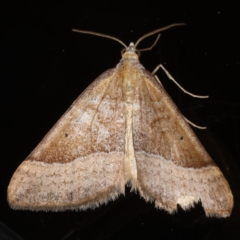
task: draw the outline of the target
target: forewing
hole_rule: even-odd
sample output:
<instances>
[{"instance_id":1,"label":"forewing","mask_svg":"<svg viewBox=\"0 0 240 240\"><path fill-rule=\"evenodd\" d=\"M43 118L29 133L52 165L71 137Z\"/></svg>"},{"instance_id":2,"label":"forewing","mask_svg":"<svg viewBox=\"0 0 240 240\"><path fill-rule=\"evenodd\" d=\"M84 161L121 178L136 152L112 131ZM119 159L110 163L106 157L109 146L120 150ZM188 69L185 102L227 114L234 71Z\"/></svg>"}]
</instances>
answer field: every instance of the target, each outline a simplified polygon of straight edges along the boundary
<instances>
[{"instance_id":1,"label":"forewing","mask_svg":"<svg viewBox=\"0 0 240 240\"><path fill-rule=\"evenodd\" d=\"M139 75L134 95L133 110L133 138L138 175L138 183L140 194L147 200L155 202L156 207L162 208L171 213L177 210L177 204L181 205L185 210L192 206L201 199L201 201L207 216L216 216L225 217L230 215L233 204L233 199L231 191L228 184L223 175L197 139L195 135L161 85L158 83L153 75L144 69Z\"/></svg>"},{"instance_id":2,"label":"forewing","mask_svg":"<svg viewBox=\"0 0 240 240\"><path fill-rule=\"evenodd\" d=\"M105 202L116 197L119 193L124 193L124 174L123 170L124 154L124 141L125 129L124 106L122 102L122 82L118 81L115 68L104 73L89 86L78 98L23 163L18 167L11 180L8 190L8 200L11 207L17 209L44 210L52 210L56 211L61 210L94 207L101 203Z\"/></svg>"}]
</instances>

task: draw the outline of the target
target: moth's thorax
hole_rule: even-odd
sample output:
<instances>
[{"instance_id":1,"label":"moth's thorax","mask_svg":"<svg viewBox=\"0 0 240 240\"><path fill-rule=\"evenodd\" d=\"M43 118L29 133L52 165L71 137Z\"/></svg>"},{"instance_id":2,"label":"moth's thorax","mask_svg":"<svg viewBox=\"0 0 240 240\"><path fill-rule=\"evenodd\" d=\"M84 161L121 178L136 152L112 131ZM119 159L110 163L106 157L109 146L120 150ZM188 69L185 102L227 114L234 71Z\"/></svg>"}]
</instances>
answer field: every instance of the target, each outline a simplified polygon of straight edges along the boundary
<instances>
[{"instance_id":1,"label":"moth's thorax","mask_svg":"<svg viewBox=\"0 0 240 240\"><path fill-rule=\"evenodd\" d=\"M140 63L138 59L138 55L134 52L135 48L129 50L128 47L125 52L122 56L121 62L118 64L117 69L119 78L122 82L123 90L124 102L130 104L132 104L134 94L134 90L136 86L136 81L139 81L139 74L141 74L141 69L145 69L144 68Z\"/></svg>"}]
</instances>

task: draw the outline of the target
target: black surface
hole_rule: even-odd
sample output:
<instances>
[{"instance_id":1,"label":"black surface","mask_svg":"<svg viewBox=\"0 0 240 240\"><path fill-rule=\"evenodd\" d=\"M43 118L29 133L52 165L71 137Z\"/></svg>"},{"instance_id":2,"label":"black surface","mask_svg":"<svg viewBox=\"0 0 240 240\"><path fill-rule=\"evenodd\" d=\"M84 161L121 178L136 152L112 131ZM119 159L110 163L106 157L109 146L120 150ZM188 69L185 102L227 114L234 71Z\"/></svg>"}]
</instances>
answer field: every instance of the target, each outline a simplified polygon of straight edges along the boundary
<instances>
[{"instance_id":1,"label":"black surface","mask_svg":"<svg viewBox=\"0 0 240 240\"><path fill-rule=\"evenodd\" d=\"M105 1L77 3L33 3L26 4L20 1L16 4L10 4L0 7L2 19L0 54L1 125L0 206L0 220L24 239L62 239L67 235L66 239L240 239L240 191L240 147L240 100L239 96L240 64L240 42L239 7L230 4L210 6L198 3L188 5L171 3L171 8L167 8L162 1L154 4L147 1L125 2ZM171 215L162 210L156 210L153 204L147 203L136 194L126 191L126 196L121 196L117 200L97 209L83 212L73 212L69 211L61 213L21 211L10 210L6 198L7 187L11 177L18 166L28 155L81 92L98 76L107 69L115 67L121 58L120 53L122 46L112 40L71 32L72 28L96 31L117 37L128 45L132 41L153 30L174 23L186 23L186 27L177 27L163 32L159 42L152 51L143 53L139 61L151 72L157 64L162 63L181 85L192 93L211 96L206 100L193 98L185 94L159 70L158 75L166 89L185 117L199 125L207 126L207 130L193 129L206 149L223 172L231 187L235 203L231 217L226 219L206 218L201 203L186 213L180 209L177 214ZM139 48L149 46L156 39L152 37L141 43Z\"/></svg>"}]
</instances>

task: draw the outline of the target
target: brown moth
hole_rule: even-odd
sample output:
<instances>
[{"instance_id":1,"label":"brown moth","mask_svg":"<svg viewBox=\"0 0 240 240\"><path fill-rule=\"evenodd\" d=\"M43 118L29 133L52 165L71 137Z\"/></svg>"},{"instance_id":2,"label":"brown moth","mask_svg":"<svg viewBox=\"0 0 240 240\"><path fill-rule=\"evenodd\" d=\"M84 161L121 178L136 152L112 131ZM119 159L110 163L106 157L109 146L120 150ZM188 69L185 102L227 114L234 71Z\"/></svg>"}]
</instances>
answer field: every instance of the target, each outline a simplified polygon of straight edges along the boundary
<instances>
[{"instance_id":1,"label":"brown moth","mask_svg":"<svg viewBox=\"0 0 240 240\"><path fill-rule=\"evenodd\" d=\"M171 27L184 24L174 24L145 35L134 44L130 43L129 47L116 38L101 34L79 30L77 31L111 38L126 46L120 62L115 68L108 70L98 77L77 99L33 151L22 163L13 175L8 188L8 203L14 209L57 211L74 210L94 208L125 193L125 186L128 182L133 190L137 190L146 201L154 202L156 207L163 209L171 213L176 212L178 203L183 209L188 209L200 200L207 216L226 217L230 215L233 205L233 197L229 185L221 172L203 147L182 115L155 76L146 70L139 62L136 48L140 41L148 36L158 33Z\"/></svg>"}]
</instances>

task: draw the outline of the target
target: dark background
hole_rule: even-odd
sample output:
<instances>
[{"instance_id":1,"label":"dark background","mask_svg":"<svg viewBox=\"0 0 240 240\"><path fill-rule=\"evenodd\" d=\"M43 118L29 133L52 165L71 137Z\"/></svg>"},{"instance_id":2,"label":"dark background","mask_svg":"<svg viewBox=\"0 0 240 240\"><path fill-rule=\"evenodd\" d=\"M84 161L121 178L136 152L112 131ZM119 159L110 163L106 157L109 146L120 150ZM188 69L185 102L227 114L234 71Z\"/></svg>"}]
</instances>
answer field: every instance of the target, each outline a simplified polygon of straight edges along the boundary
<instances>
[{"instance_id":1,"label":"dark background","mask_svg":"<svg viewBox=\"0 0 240 240\"><path fill-rule=\"evenodd\" d=\"M88 1L76 3L24 3L20 0L18 4L13 3L0 7L0 13L3 18L1 31L0 60L1 121L0 210L0 239L9 234L9 239L18 239L13 232L25 239L64 239L240 239L240 146L240 99L239 95L240 65L240 11L238 6L228 4L211 6L198 1L193 4L173 3L168 8L163 2L155 3L148 1L125 2L119 1ZM150 72L161 62L181 85L190 92L202 95L210 95L209 99L196 99L185 94L159 70L158 75L167 91L185 117L199 125L207 126L207 130L193 129L202 143L224 174L232 189L235 203L231 217L224 219L206 218L201 203L186 213L179 207L178 214L170 215L163 210L156 210L153 204L147 203L136 194L131 192L126 187L126 195L97 209L80 212L36 212L11 210L7 203L7 187L12 174L82 91L98 76L106 70L116 66L120 59L121 45L111 40L98 37L71 32L72 27L104 33L117 37L128 45L132 41L153 30L174 23L183 23L188 25L170 29L162 33L160 40L152 51L144 52L139 60ZM153 43L155 36L142 42L139 47L147 47Z\"/></svg>"}]
</instances>

